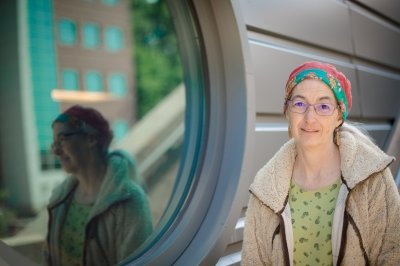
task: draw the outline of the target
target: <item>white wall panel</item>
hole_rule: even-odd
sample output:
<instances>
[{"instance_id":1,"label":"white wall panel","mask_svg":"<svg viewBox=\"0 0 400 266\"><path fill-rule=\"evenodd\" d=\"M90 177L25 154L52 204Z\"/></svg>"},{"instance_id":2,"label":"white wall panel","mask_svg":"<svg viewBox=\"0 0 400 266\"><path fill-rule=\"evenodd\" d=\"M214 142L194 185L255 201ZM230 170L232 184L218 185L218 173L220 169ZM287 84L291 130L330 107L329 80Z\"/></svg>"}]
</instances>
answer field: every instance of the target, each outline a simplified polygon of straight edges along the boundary
<instances>
[{"instance_id":1,"label":"white wall panel","mask_svg":"<svg viewBox=\"0 0 400 266\"><path fill-rule=\"evenodd\" d=\"M241 0L242 10L245 22L249 26L258 29L261 31L280 35L305 42L350 54L352 51L350 24L348 9L346 5L338 1L302 0L271 1L261 0Z\"/></svg>"}]
</instances>

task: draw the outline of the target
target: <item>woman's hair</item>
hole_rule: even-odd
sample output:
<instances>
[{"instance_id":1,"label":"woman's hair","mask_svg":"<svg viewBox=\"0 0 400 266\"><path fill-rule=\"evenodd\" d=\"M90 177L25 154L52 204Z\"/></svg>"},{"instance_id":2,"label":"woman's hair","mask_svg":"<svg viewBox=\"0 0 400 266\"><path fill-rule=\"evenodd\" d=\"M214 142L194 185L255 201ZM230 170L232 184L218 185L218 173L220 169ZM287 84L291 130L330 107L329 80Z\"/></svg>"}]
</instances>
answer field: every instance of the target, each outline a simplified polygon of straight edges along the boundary
<instances>
[{"instance_id":1,"label":"woman's hair","mask_svg":"<svg viewBox=\"0 0 400 266\"><path fill-rule=\"evenodd\" d=\"M369 133L366 129L363 123L351 121L347 121L343 123L341 127L344 129L342 130L346 130L346 128L350 129L353 131L357 131L357 130L361 133L360 136L360 137L364 137L369 140L375 144L376 144L375 140Z\"/></svg>"},{"instance_id":2,"label":"woman's hair","mask_svg":"<svg viewBox=\"0 0 400 266\"><path fill-rule=\"evenodd\" d=\"M103 116L100 112L93 108L89 107L85 107L78 105L74 105L62 113L54 120L52 124L57 123L65 123L73 129L81 131L86 134L96 137L98 144L99 150L104 156L107 154L109 146L113 138L113 133L107 120Z\"/></svg>"}]
</instances>

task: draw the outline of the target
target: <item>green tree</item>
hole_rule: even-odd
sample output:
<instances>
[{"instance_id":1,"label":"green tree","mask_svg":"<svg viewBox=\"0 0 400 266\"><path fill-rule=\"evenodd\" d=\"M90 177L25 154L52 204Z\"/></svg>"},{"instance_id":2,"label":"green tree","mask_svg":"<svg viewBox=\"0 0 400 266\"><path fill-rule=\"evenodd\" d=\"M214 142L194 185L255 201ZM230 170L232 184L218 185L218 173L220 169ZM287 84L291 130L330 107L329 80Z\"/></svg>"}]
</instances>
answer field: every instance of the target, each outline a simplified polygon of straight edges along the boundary
<instances>
[{"instance_id":1,"label":"green tree","mask_svg":"<svg viewBox=\"0 0 400 266\"><path fill-rule=\"evenodd\" d=\"M134 37L133 46L134 53L136 86L138 99L138 108L137 112L139 120L150 110L161 100L182 82L182 68L180 60L176 34L172 19L166 1L148 0L132 0L132 12L133 34Z\"/></svg>"}]
</instances>

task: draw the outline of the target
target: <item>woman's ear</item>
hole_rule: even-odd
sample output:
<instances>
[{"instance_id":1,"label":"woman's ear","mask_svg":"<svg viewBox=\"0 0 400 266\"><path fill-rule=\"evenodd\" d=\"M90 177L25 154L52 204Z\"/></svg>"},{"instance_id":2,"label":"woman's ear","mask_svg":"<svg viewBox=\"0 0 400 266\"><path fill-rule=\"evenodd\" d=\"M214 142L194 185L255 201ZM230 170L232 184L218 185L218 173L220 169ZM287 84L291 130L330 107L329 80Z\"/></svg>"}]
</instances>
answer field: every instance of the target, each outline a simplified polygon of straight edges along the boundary
<instances>
[{"instance_id":1,"label":"woman's ear","mask_svg":"<svg viewBox=\"0 0 400 266\"><path fill-rule=\"evenodd\" d=\"M284 114L287 120L289 120L288 109L287 103L288 104L286 101L284 108Z\"/></svg>"},{"instance_id":2,"label":"woman's ear","mask_svg":"<svg viewBox=\"0 0 400 266\"><path fill-rule=\"evenodd\" d=\"M96 146L98 142L97 138L93 135L90 135L88 136L89 146L92 147Z\"/></svg>"},{"instance_id":3,"label":"woman's ear","mask_svg":"<svg viewBox=\"0 0 400 266\"><path fill-rule=\"evenodd\" d=\"M337 127L341 126L344 122L342 112L339 111L338 114L336 127Z\"/></svg>"}]
</instances>

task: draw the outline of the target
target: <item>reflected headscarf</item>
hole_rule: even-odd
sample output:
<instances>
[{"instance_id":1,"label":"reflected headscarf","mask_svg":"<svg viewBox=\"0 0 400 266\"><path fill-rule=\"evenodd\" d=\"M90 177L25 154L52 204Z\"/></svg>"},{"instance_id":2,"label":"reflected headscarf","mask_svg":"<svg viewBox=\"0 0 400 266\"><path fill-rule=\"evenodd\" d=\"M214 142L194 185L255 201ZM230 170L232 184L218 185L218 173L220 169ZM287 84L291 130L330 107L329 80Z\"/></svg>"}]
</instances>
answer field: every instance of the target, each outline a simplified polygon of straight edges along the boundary
<instances>
[{"instance_id":1,"label":"reflected headscarf","mask_svg":"<svg viewBox=\"0 0 400 266\"><path fill-rule=\"evenodd\" d=\"M113 137L113 133L107 120L103 117L101 113L94 109L89 107L85 107L78 105L74 105L59 115L53 122L53 124L57 122L66 123L75 130L80 130L83 132L90 134L97 134L99 138L99 144L105 148L108 148L109 144L110 144Z\"/></svg>"}]
</instances>

